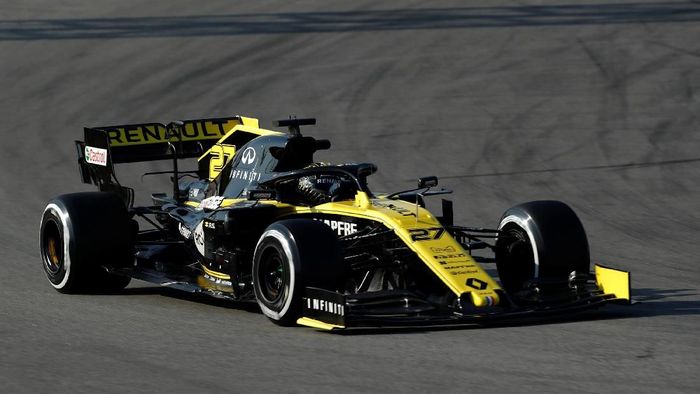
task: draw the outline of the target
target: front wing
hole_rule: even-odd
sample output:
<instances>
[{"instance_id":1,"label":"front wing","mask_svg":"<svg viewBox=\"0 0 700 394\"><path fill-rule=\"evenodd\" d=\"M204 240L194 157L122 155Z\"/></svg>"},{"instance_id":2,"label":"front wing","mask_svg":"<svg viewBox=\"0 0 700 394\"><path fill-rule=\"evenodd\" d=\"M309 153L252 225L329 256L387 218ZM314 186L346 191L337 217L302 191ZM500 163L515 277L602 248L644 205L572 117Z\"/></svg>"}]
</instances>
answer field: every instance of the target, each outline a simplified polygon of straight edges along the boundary
<instances>
[{"instance_id":1,"label":"front wing","mask_svg":"<svg viewBox=\"0 0 700 394\"><path fill-rule=\"evenodd\" d=\"M302 317L296 322L301 325L324 330L335 330L356 327L368 328L381 327L410 327L466 325L484 325L505 322L530 321L597 308L608 303L631 304L630 289L630 273L602 266L597 264L594 271L595 279L586 284L586 291L578 291L575 296L555 302L545 302L529 307L510 306L506 305L481 308L475 308L468 302L471 298L467 292L459 298L462 305L460 312L421 298L407 291L384 291L350 295L346 295L322 289L307 287L305 296L302 301Z\"/></svg>"}]
</instances>

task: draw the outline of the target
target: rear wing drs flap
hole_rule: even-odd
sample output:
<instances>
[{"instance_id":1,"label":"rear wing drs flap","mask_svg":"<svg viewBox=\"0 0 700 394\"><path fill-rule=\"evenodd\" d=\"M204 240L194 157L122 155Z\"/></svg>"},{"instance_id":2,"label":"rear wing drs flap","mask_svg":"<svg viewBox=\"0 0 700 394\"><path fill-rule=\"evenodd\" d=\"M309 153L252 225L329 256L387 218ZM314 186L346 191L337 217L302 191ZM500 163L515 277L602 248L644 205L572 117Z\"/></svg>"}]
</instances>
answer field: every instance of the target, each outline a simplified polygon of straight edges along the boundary
<instances>
[{"instance_id":1,"label":"rear wing drs flap","mask_svg":"<svg viewBox=\"0 0 700 394\"><path fill-rule=\"evenodd\" d=\"M185 120L171 123L167 125L159 123L150 123L84 128L84 141L75 141L81 178L84 183L97 185L101 191L111 191L120 194L130 206L133 199L133 191L120 185L115 175L113 164L151 161L169 159L174 161L174 171L177 175L177 159L198 158L235 126L243 124L252 119L235 116L231 117Z\"/></svg>"}]
</instances>

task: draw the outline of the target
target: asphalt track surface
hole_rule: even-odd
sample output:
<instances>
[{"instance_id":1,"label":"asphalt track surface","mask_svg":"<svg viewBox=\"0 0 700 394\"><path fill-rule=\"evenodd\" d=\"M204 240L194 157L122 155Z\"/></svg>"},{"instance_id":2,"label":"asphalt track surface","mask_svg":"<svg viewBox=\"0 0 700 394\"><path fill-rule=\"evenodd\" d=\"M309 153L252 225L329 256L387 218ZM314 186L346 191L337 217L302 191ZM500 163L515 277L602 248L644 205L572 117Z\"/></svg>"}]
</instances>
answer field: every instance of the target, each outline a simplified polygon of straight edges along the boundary
<instances>
[{"instance_id":1,"label":"asphalt track surface","mask_svg":"<svg viewBox=\"0 0 700 394\"><path fill-rule=\"evenodd\" d=\"M487 2L274 1L233 3L226 1L4 1L0 15L0 358L0 392L306 392L355 391L392 392L697 392L700 387L700 90L700 3L679 1ZM452 330L370 331L345 336L274 326L255 309L208 302L134 282L123 295L94 296L60 295L46 282L38 255L38 222L47 200L58 194L91 188L79 183L72 141L81 137L82 126L230 115L258 116L265 126L290 114L318 117L318 126L306 132L333 141L333 153L320 156L327 161L374 161L381 170L370 179L373 189L390 191L410 187L418 176L439 175L442 185L455 189L456 219L461 224L494 226L505 208L535 198L567 201L577 211L589 233L593 261L632 271L636 306L607 308L575 319L532 325ZM118 168L122 182L136 184L143 202L151 191L168 190L167 178L139 183L141 169L167 169L168 163Z\"/></svg>"}]
</instances>

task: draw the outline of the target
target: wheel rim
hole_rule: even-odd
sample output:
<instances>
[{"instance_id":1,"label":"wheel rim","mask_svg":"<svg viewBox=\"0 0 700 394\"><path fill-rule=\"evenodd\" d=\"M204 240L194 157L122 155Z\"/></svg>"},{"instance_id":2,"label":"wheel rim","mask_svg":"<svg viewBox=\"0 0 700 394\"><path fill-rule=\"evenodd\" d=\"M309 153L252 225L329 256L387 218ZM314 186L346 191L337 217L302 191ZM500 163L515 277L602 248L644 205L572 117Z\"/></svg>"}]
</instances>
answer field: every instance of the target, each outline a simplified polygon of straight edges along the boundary
<instances>
[{"instance_id":1,"label":"wheel rim","mask_svg":"<svg viewBox=\"0 0 700 394\"><path fill-rule=\"evenodd\" d=\"M286 266L282 257L278 251L274 248L268 248L262 256L258 277L260 278L260 290L262 295L266 302L273 304L278 303L284 296L286 272Z\"/></svg>"},{"instance_id":2,"label":"wheel rim","mask_svg":"<svg viewBox=\"0 0 700 394\"><path fill-rule=\"evenodd\" d=\"M535 266L533 252L533 247L526 232L517 226L513 226L504 230L502 240L508 240L497 245L499 266L499 276L506 290L520 290L526 283L534 278Z\"/></svg>"},{"instance_id":3,"label":"wheel rim","mask_svg":"<svg viewBox=\"0 0 700 394\"><path fill-rule=\"evenodd\" d=\"M63 242L58 225L55 221L51 220L46 222L44 232L43 253L43 257L45 267L50 274L55 275L61 271L64 259L63 252L64 251Z\"/></svg>"}]
</instances>

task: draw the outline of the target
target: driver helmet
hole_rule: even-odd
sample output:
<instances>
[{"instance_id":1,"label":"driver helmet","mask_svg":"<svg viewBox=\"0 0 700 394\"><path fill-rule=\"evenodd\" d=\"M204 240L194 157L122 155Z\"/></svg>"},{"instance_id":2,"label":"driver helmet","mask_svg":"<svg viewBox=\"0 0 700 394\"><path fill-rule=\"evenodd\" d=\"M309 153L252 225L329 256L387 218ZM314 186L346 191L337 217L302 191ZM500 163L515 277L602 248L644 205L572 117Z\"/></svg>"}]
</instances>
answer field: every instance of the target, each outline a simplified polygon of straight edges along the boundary
<instances>
[{"instance_id":1,"label":"driver helmet","mask_svg":"<svg viewBox=\"0 0 700 394\"><path fill-rule=\"evenodd\" d=\"M343 187L343 180L340 176L334 175L323 174L319 175L312 175L299 178L299 189L311 197L315 199L317 203L321 203L335 200L339 197Z\"/></svg>"}]
</instances>

